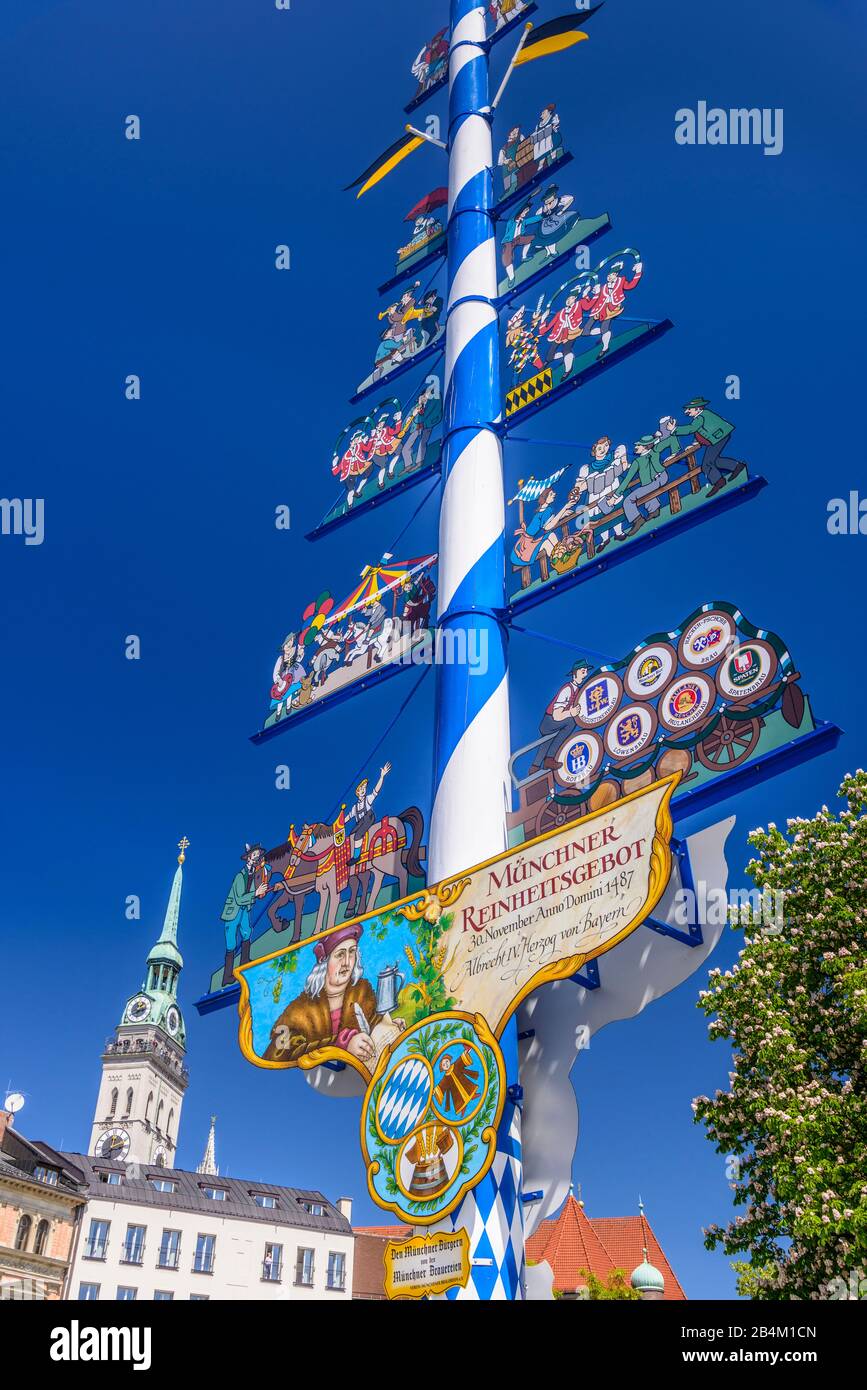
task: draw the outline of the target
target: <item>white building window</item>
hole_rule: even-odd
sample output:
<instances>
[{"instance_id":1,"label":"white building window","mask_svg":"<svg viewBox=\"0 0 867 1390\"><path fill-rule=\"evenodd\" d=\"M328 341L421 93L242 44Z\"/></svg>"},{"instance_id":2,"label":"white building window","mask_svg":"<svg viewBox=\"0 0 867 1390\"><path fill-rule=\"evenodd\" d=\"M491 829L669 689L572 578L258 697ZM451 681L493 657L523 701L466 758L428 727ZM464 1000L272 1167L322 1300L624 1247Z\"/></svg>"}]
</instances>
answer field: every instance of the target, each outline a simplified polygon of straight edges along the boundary
<instances>
[{"instance_id":1,"label":"white building window","mask_svg":"<svg viewBox=\"0 0 867 1390\"><path fill-rule=\"evenodd\" d=\"M174 1294L172 1291L160 1290L155 1290L153 1297L155 1301L172 1301L174 1298Z\"/></svg>"},{"instance_id":2,"label":"white building window","mask_svg":"<svg viewBox=\"0 0 867 1390\"><path fill-rule=\"evenodd\" d=\"M329 1252L327 1270L327 1289L341 1291L345 1290L345 1278L346 1274L345 1261L345 1254L341 1252Z\"/></svg>"},{"instance_id":3,"label":"white building window","mask_svg":"<svg viewBox=\"0 0 867 1390\"><path fill-rule=\"evenodd\" d=\"M159 1251L158 1267L162 1268L177 1269L180 1255L180 1242L181 1234L179 1230L164 1229L162 1235Z\"/></svg>"},{"instance_id":4,"label":"white building window","mask_svg":"<svg viewBox=\"0 0 867 1390\"><path fill-rule=\"evenodd\" d=\"M84 1257L88 1259L105 1260L110 1226L110 1221L95 1219L91 1220L86 1243Z\"/></svg>"},{"instance_id":5,"label":"white building window","mask_svg":"<svg viewBox=\"0 0 867 1390\"><path fill-rule=\"evenodd\" d=\"M137 1265L142 1265L143 1261L146 1228L142 1225L128 1224L126 1232L123 1253L122 1262Z\"/></svg>"},{"instance_id":6,"label":"white building window","mask_svg":"<svg viewBox=\"0 0 867 1390\"><path fill-rule=\"evenodd\" d=\"M118 1286L116 1295L117 1301L134 1301L137 1296L137 1289L129 1286Z\"/></svg>"},{"instance_id":7,"label":"white building window","mask_svg":"<svg viewBox=\"0 0 867 1390\"><path fill-rule=\"evenodd\" d=\"M197 1241L193 1264L193 1272L212 1274L214 1268L215 1236L211 1234L199 1233Z\"/></svg>"},{"instance_id":8,"label":"white building window","mask_svg":"<svg viewBox=\"0 0 867 1390\"><path fill-rule=\"evenodd\" d=\"M314 1249L298 1247L296 1257L295 1284L304 1287L312 1287L314 1280Z\"/></svg>"},{"instance_id":9,"label":"white building window","mask_svg":"<svg viewBox=\"0 0 867 1390\"><path fill-rule=\"evenodd\" d=\"M277 1283L281 1282L282 1272L283 1248L282 1244L268 1242L265 1246L262 1277L264 1281Z\"/></svg>"},{"instance_id":10,"label":"white building window","mask_svg":"<svg viewBox=\"0 0 867 1390\"><path fill-rule=\"evenodd\" d=\"M99 1283L82 1282L79 1287L79 1293L78 1297L80 1301L98 1301L100 1294L100 1287Z\"/></svg>"}]
</instances>

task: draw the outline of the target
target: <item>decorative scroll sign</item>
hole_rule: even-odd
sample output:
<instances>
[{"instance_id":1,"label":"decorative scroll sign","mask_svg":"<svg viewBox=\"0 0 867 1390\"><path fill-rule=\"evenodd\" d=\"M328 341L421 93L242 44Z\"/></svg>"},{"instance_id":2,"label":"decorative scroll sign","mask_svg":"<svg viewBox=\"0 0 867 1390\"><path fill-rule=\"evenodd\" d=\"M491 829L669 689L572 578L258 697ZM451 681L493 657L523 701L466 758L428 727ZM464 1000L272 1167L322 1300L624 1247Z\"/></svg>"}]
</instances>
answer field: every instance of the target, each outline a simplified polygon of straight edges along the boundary
<instances>
[{"instance_id":1,"label":"decorative scroll sign","mask_svg":"<svg viewBox=\"0 0 867 1390\"><path fill-rule=\"evenodd\" d=\"M523 999L540 985L573 975L585 963L611 949L650 915L663 893L670 874L671 798L679 778L674 774L577 821L511 849L448 882L436 884L383 910L372 912L239 968L240 1047L250 1061L267 1068L312 1067L329 1060L344 1061L368 1080L382 1059L416 1023L454 1010L483 1017L495 1038Z\"/></svg>"},{"instance_id":2,"label":"decorative scroll sign","mask_svg":"<svg viewBox=\"0 0 867 1390\"><path fill-rule=\"evenodd\" d=\"M466 1287L470 1272L469 1237L467 1230L461 1229L454 1232L440 1232L415 1236L404 1242L388 1241L384 1253L385 1275L384 1285L387 1298L416 1299L443 1292L452 1287Z\"/></svg>"}]
</instances>

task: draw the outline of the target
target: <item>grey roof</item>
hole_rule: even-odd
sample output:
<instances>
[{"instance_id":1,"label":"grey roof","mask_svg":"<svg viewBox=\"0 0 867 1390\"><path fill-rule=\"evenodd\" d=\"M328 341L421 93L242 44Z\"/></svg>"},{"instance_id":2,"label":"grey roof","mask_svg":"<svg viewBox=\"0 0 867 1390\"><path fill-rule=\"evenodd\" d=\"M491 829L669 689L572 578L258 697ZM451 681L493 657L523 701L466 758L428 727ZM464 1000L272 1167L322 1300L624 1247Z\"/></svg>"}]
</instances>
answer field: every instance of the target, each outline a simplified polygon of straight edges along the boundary
<instances>
[{"instance_id":1,"label":"grey roof","mask_svg":"<svg viewBox=\"0 0 867 1390\"><path fill-rule=\"evenodd\" d=\"M78 1165L70 1165L68 1159L42 1141L28 1139L18 1131L9 1127L5 1131L0 1149L0 1175L20 1181L25 1181L55 1192L83 1194L86 1180L84 1174ZM39 1166L57 1170L58 1182L50 1182L37 1175L36 1171Z\"/></svg>"},{"instance_id":2,"label":"grey roof","mask_svg":"<svg viewBox=\"0 0 867 1390\"><path fill-rule=\"evenodd\" d=\"M259 1181L208 1175L179 1169L144 1165L130 1165L70 1152L63 1157L84 1173L90 1197L152 1207L169 1216L172 1211L196 1212L304 1229L352 1234L351 1224L320 1191L284 1187ZM277 1198L277 1208L262 1208L256 1204L253 1194L267 1194ZM174 1181L178 1187L172 1193L154 1190L151 1179ZM204 1195L204 1187L224 1189L228 1195L224 1201L216 1201ZM99 1178L99 1173L113 1172L121 1174L120 1184L108 1184ZM324 1206L324 1215L314 1215L300 1204L306 1201Z\"/></svg>"}]
</instances>

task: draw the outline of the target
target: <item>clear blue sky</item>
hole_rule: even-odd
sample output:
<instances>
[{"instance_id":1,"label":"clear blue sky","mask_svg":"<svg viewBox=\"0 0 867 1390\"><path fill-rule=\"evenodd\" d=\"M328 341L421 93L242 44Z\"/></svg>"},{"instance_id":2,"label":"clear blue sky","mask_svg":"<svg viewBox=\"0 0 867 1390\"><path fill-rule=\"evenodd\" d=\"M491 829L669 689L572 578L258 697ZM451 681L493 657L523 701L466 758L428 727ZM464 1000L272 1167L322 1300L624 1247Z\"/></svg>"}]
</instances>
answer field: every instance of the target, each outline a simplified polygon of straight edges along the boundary
<instances>
[{"instance_id":1,"label":"clear blue sky","mask_svg":"<svg viewBox=\"0 0 867 1390\"><path fill-rule=\"evenodd\" d=\"M376 285L389 275L408 206L445 177L438 153L425 148L359 204L339 190L400 132L414 53L446 19L446 0L377 3L295 0L288 15L263 0L153 0L147 5L7 0L0 25L0 104L7 198L1 229L5 322L2 495L46 498L46 542L38 548L0 537L5 988L0 1016L0 1077L28 1094L21 1129L73 1149L87 1143L102 1050L159 927L181 833L190 836L181 928L190 1071L178 1160L194 1166L216 1110L219 1159L227 1172L355 1195L360 1219L378 1216L363 1193L355 1103L319 1099L298 1075L259 1072L240 1058L230 1011L199 1020L192 1005L223 952L219 913L244 840L279 840L292 821L327 813L409 688L407 675L258 749L246 739L260 722L276 648L304 602L328 585L339 591L402 530L423 494L420 488L312 546L302 538L333 500L329 449L376 348ZM536 609L532 625L618 657L645 634L676 623L706 598L727 598L787 640L818 713L846 730L838 751L735 800L732 881L742 882L747 830L831 802L842 771L864 763L863 538L826 535L826 502L864 484L862 422L864 17L855 0L648 4L609 0L586 45L517 73L503 115L527 123L554 98L575 160L561 180L589 216L608 210L615 224L599 253L635 245L647 265L640 312L674 319L676 331L535 420L535 434L586 441L605 431L627 439L699 392L721 402L724 377L738 373L737 451L771 482L758 500ZM691 1121L690 1098L724 1083L729 1059L693 1006L705 970L636 1020L602 1032L574 1069L583 1123L575 1170L591 1215L632 1213L640 1190L657 1233L690 1296L732 1297L727 1260L704 1252L699 1228L730 1213L723 1163ZM785 152L676 146L673 112L703 99L711 105L784 107ZM397 800L429 807L432 679L388 742ZM513 640L514 740L527 742L567 654L519 636ZM400 547L418 553L435 546L436 514L431 502ZM553 452L511 446L508 478L545 468ZM276 243L292 246L291 272L272 268ZM274 506L292 505L292 531L273 529ZM143 923L125 921L124 899L141 894ZM274 764L291 765L292 791L274 789ZM124 401L123 379L141 374L142 401ZM126 114L141 116L141 142L123 139ZM728 932L714 961L730 964L738 941ZM142 660L125 660L124 638L141 636ZM543 18L568 7L543 0Z\"/></svg>"}]
</instances>

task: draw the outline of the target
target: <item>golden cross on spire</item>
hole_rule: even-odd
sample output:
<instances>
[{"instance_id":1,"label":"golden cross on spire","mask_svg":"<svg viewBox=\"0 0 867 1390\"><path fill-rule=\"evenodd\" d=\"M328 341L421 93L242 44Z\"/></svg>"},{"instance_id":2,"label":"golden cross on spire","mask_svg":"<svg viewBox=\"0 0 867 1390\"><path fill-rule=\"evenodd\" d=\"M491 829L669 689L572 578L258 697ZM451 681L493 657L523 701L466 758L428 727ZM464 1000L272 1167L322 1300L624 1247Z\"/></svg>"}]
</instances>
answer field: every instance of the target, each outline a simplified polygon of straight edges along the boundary
<instances>
[{"instance_id":1,"label":"golden cross on spire","mask_svg":"<svg viewBox=\"0 0 867 1390\"><path fill-rule=\"evenodd\" d=\"M190 842L186 836L182 836L181 840L178 843L178 847L181 851L178 857L178 863L182 865L185 861L185 850L190 846Z\"/></svg>"}]
</instances>

